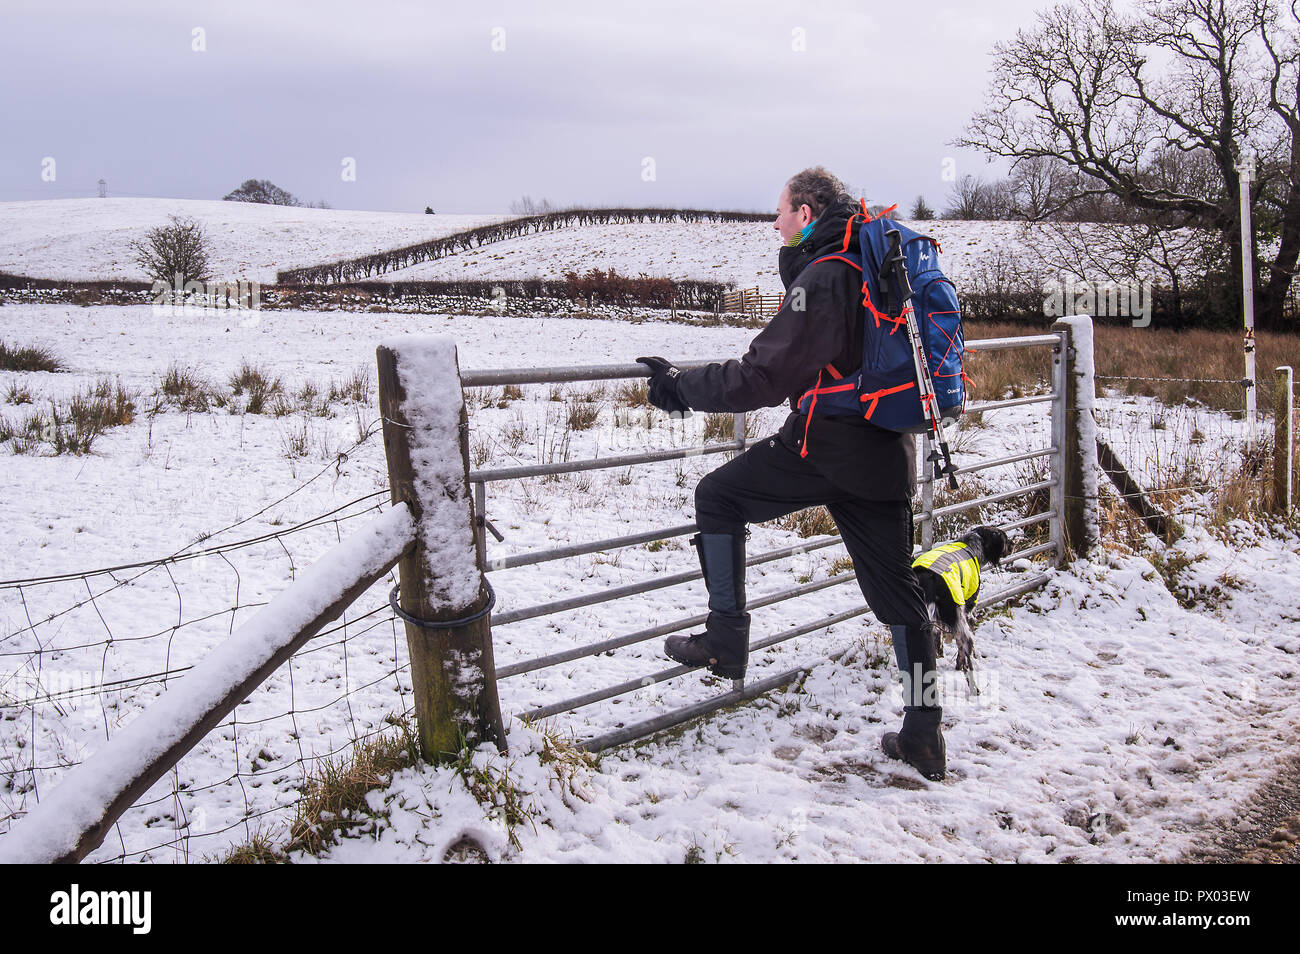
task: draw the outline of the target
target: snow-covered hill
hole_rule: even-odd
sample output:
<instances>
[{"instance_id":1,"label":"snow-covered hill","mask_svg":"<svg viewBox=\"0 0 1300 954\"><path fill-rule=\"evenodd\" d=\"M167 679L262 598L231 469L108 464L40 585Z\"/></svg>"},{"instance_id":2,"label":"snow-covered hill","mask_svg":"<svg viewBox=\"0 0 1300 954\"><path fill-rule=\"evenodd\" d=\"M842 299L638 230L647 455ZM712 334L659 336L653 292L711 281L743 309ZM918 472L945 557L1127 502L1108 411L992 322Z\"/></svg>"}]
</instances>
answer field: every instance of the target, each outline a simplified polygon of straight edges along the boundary
<instances>
[{"instance_id":1,"label":"snow-covered hill","mask_svg":"<svg viewBox=\"0 0 1300 954\"><path fill-rule=\"evenodd\" d=\"M278 270L360 256L447 235L510 217L503 215L436 215L309 209L202 200L111 198L0 203L0 270L35 277L85 279L145 279L126 245L175 214L193 217L204 225L212 240L214 278L272 283ZM562 278L565 272L613 268L623 274L731 282L742 288L758 286L766 295L782 292L777 266L778 238L770 223L719 223L715 222L573 226L494 243L375 277L382 281L450 279ZM945 272L960 284L979 261L1001 254L1009 261L1031 262L1030 244L1042 240L1044 227L1011 222L936 221L910 224L941 242Z\"/></svg>"},{"instance_id":2,"label":"snow-covered hill","mask_svg":"<svg viewBox=\"0 0 1300 954\"><path fill-rule=\"evenodd\" d=\"M623 274L731 282L742 288L758 286L765 295L783 292L777 268L779 238L770 223L663 223L572 227L508 240L385 274L381 280L542 277L562 278L565 272L612 268ZM910 225L935 237L943 247L945 270L958 281L976 259L1001 245L1021 255L1021 224L1012 222L963 222L937 221Z\"/></svg>"},{"instance_id":3,"label":"snow-covered hill","mask_svg":"<svg viewBox=\"0 0 1300 954\"><path fill-rule=\"evenodd\" d=\"M504 219L504 215L436 215L315 209L208 200L130 198L0 202L0 270L40 278L145 280L127 245L156 226L167 225L170 215L192 217L203 225L211 240L213 275L222 280L250 280L271 284L277 270L362 255L432 239Z\"/></svg>"}]
</instances>

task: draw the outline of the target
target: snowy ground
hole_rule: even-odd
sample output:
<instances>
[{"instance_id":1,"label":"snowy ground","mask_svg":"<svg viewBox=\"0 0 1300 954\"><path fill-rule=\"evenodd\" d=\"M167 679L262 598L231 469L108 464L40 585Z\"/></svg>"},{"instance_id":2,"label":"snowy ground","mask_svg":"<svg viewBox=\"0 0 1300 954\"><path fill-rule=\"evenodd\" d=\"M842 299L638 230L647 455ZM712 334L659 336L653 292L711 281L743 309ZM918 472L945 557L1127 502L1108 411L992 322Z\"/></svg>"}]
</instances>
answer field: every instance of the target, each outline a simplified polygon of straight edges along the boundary
<instances>
[{"instance_id":1,"label":"snowy ground","mask_svg":"<svg viewBox=\"0 0 1300 954\"><path fill-rule=\"evenodd\" d=\"M274 282L277 271L413 244L501 220L503 215L436 215L311 209L211 200L99 198L10 202L0 202L0 270L39 278L148 280L127 245L153 228L169 224L170 215L190 217L202 223L210 239L213 277L223 281L251 280L266 284Z\"/></svg>"},{"instance_id":2,"label":"snowy ground","mask_svg":"<svg viewBox=\"0 0 1300 954\"><path fill-rule=\"evenodd\" d=\"M538 756L539 736L514 721L509 759L490 759L531 793L537 821L515 828L522 852L445 771L406 772L372 798L391 813L380 836L347 841L331 860L435 860L467 833L497 860L1163 860L1177 856L1204 822L1229 816L1288 746L1300 715L1292 684L1298 630L1293 580L1300 540L1263 537L1243 525L1229 546L1196 529L1178 546L1182 606L1145 558L1120 555L1075 567L1015 609L988 618L976 633L984 692L972 699L958 680L945 683L950 779L933 785L878 753L878 735L898 722L898 700L882 628L861 618L783 645L753 662L754 678L848 647L841 663L820 665L803 685L658 741L610 753L567 794ZM161 411L109 431L85 458L2 455L0 581L160 558L240 520L241 525L203 541L206 548L281 530L387 487L373 394L367 404L339 402L328 416ZM117 586L138 571L0 589L0 691L22 704L38 689L59 697L0 709L0 816L21 810L41 793L164 690L183 688L186 670L383 501L382 495L345 509L345 518L247 548L172 564ZM373 366L375 343L406 331L454 336L462 369L628 361L645 352L700 359L740 354L752 331L558 319L267 312L255 325L213 315L167 316L148 308L10 305L0 307L4 339L47 346L71 365L70 373L3 375L0 387L26 386L41 405L111 373L143 396L175 361L221 383L246 359L283 378L290 391ZM317 639L156 787L93 857L166 861L212 857L258 828L282 835L305 763L385 727L384 715L409 707L404 638L388 617L384 583L359 600L346 628ZM689 522L692 486L716 457L648 467L492 485L487 514L506 536L489 557ZM597 426L565 435L566 404L544 387L526 387L524 400L504 401L499 389L470 394L475 467L601 455L699 439L699 417L675 430L662 416L616 411L616 388L585 394L601 408ZM497 666L703 611L703 588L694 584L495 630ZM681 537L658 549L639 547L494 575L499 612L695 567L693 553ZM1240 424L1203 411L1161 410L1149 401L1100 399L1101 429L1134 470L1148 475L1199 430L1198 454L1228 462L1240 442ZM656 640L604 656L502 681L507 714L666 668ZM550 720L551 731L584 738L721 691L711 680L691 676ZM996 411L957 438L965 461L1046 446L1045 406ZM765 635L859 603L852 582L755 613L755 631ZM751 570L751 597L827 576L840 552L831 548ZM754 527L754 551L798 543L792 532ZM762 412L755 433L768 433L782 414ZM987 481L995 489L1025 478L1011 471ZM1016 581L1011 569L989 581L995 587Z\"/></svg>"}]
</instances>

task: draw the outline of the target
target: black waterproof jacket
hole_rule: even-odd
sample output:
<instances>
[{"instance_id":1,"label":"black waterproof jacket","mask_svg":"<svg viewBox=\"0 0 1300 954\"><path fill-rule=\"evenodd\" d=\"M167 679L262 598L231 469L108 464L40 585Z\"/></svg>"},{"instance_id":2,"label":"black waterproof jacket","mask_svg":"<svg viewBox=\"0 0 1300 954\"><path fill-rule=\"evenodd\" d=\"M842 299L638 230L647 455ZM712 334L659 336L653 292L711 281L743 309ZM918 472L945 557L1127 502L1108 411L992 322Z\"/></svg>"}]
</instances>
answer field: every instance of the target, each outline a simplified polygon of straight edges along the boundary
<instances>
[{"instance_id":1,"label":"black waterproof jacket","mask_svg":"<svg viewBox=\"0 0 1300 954\"><path fill-rule=\"evenodd\" d=\"M798 246L781 248L778 268L787 293L781 307L765 329L755 337L744 357L683 372L678 379L678 394L693 410L735 412L777 405L788 399L793 412L782 426L778 439L796 454L802 450L807 418L796 409L799 398L817 383L818 374L830 363L843 375L857 371L861 364L863 326L860 272L844 262L832 260L807 267L815 258L844 249L847 222L858 206L844 194L823 211L808 238ZM910 498L916 490L915 438L874 426L861 417L815 415L807 430L808 462L827 479L848 492L868 500L900 500ZM857 228L848 235L849 251L858 251Z\"/></svg>"}]
</instances>

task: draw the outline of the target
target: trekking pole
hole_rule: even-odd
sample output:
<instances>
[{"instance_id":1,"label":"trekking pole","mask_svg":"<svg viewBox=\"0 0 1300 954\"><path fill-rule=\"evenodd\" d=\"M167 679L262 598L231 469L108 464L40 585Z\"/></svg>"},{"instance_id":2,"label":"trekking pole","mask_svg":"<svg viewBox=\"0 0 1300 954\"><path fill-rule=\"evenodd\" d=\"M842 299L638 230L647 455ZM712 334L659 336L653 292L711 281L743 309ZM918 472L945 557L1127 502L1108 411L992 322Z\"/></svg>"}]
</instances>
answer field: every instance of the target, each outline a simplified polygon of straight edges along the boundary
<instances>
[{"instance_id":1,"label":"trekking pole","mask_svg":"<svg viewBox=\"0 0 1300 954\"><path fill-rule=\"evenodd\" d=\"M938 407L935 389L914 309L909 308L907 304L913 295L904 255L901 250L901 235L896 228L886 232L889 248L880 269L878 281L885 294L886 314L892 317L904 317L912 349L917 382L924 415L933 438L933 446L927 461L933 465L935 478L946 476L951 490L957 490L955 471ZM899 291L896 314L890 278L897 283Z\"/></svg>"}]
</instances>

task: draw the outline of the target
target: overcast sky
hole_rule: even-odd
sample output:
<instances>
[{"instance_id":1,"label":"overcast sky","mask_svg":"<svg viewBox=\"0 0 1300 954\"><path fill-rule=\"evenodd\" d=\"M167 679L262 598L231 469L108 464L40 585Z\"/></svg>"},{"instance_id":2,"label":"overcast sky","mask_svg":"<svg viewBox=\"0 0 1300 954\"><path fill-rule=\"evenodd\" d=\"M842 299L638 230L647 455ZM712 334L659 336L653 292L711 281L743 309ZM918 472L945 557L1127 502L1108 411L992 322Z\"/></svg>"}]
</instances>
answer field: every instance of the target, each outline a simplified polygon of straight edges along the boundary
<instances>
[{"instance_id":1,"label":"overcast sky","mask_svg":"<svg viewBox=\"0 0 1300 954\"><path fill-rule=\"evenodd\" d=\"M984 5L863 2L602 2L491 0L472 4L394 0L222 0L218 2L4 0L0 32L0 200L93 196L102 177L110 194L217 199L248 178L268 178L307 201L323 199L335 208L495 213L523 194L561 204L638 204L770 210L786 177L807 165L822 163L875 201L911 203L919 193L941 208L951 185L943 173L998 174L978 154L949 147L985 95L993 43L1012 37L1049 0L994 0Z\"/></svg>"}]
</instances>

